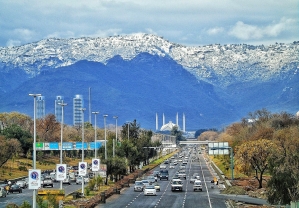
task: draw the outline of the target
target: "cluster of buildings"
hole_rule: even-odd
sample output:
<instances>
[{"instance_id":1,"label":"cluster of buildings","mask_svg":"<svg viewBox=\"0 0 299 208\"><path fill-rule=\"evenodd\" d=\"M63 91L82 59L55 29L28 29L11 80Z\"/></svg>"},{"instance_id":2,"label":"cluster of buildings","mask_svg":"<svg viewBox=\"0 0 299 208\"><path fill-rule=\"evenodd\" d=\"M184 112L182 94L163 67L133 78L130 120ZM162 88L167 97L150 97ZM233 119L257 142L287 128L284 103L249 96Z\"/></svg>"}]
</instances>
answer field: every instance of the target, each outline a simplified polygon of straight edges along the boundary
<instances>
[{"instance_id":1,"label":"cluster of buildings","mask_svg":"<svg viewBox=\"0 0 299 208\"><path fill-rule=\"evenodd\" d=\"M82 95L75 95L75 97L73 99L73 125L76 126L81 125L83 121L83 111L81 110L84 106L84 102L83 97ZM36 118L44 118L46 114L45 111L45 107L46 103L45 100L45 96L37 96L36 101ZM63 105L60 105L64 103L64 96L62 96L58 95L60 96L56 96L55 103L55 116L57 121L60 122L62 121L62 111Z\"/></svg>"}]
</instances>

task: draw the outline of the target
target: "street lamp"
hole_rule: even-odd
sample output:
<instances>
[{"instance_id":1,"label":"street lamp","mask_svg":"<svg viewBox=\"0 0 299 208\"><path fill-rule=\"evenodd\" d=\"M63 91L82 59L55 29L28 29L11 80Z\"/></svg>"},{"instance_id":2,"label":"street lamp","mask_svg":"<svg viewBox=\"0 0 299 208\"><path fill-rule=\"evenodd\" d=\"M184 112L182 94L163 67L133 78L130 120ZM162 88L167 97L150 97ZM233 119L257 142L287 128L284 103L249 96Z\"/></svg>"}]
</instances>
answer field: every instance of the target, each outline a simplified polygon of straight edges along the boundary
<instances>
[{"instance_id":1,"label":"street lamp","mask_svg":"<svg viewBox=\"0 0 299 208\"><path fill-rule=\"evenodd\" d=\"M62 118L61 121L61 138L60 153L60 163L61 165L63 161L62 160L62 153L63 151L62 152L63 147L62 149L63 139L63 131L64 115L64 106L68 105L66 104L68 103L58 103L61 107L62 108L61 111ZM60 184L60 189L62 189L63 182L61 179Z\"/></svg>"},{"instance_id":2,"label":"street lamp","mask_svg":"<svg viewBox=\"0 0 299 208\"><path fill-rule=\"evenodd\" d=\"M105 135L105 161L107 158L107 140L106 125L106 117L109 115L103 115L104 119L104 123Z\"/></svg>"},{"instance_id":3,"label":"street lamp","mask_svg":"<svg viewBox=\"0 0 299 208\"><path fill-rule=\"evenodd\" d=\"M33 151L33 169L36 169L36 98L37 96L41 96L41 94L30 94L28 95L34 97L34 134ZM34 189L33 192L33 208L36 208L36 189Z\"/></svg>"},{"instance_id":4,"label":"street lamp","mask_svg":"<svg viewBox=\"0 0 299 208\"><path fill-rule=\"evenodd\" d=\"M129 128L130 122L128 121L126 122L128 126L128 141L129 139Z\"/></svg>"},{"instance_id":5,"label":"street lamp","mask_svg":"<svg viewBox=\"0 0 299 208\"><path fill-rule=\"evenodd\" d=\"M83 108L79 108L78 110L82 111L82 162L84 162L84 111L87 109ZM82 196L84 196L84 177L82 176L81 175L82 179Z\"/></svg>"},{"instance_id":6,"label":"street lamp","mask_svg":"<svg viewBox=\"0 0 299 208\"><path fill-rule=\"evenodd\" d=\"M96 143L97 137L97 132L96 119L97 114L99 114L99 112L93 112L91 113L95 115L95 145L94 143L95 147L95 159L97 159Z\"/></svg>"},{"instance_id":7,"label":"street lamp","mask_svg":"<svg viewBox=\"0 0 299 208\"><path fill-rule=\"evenodd\" d=\"M115 129L116 133L115 131L116 136L115 137L115 141L113 138L113 157L115 157L115 142L117 142L117 122L118 116L116 116L112 117L116 119L116 131Z\"/></svg>"}]
</instances>

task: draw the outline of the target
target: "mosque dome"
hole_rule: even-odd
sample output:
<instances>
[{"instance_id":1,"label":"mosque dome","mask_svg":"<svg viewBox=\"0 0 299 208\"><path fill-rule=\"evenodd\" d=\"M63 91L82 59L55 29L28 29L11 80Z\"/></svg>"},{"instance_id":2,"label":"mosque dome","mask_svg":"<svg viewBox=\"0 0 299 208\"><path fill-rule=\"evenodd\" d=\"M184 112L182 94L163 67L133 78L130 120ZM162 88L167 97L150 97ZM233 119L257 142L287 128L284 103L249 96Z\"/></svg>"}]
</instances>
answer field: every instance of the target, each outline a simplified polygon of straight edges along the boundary
<instances>
[{"instance_id":1,"label":"mosque dome","mask_svg":"<svg viewBox=\"0 0 299 208\"><path fill-rule=\"evenodd\" d=\"M160 131L171 131L172 130L174 126L178 126L175 124L171 122L173 121L168 121L170 122L166 124L161 127ZM179 125L178 128L179 130Z\"/></svg>"}]
</instances>

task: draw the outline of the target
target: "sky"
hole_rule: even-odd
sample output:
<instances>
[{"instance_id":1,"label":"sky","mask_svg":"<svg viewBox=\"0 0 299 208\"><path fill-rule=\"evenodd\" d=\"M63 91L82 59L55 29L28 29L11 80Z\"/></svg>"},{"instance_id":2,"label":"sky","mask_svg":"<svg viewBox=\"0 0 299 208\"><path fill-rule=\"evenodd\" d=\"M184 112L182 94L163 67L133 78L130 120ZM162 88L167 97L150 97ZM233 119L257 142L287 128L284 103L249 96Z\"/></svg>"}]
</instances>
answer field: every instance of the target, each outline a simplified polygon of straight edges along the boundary
<instances>
[{"instance_id":1,"label":"sky","mask_svg":"<svg viewBox=\"0 0 299 208\"><path fill-rule=\"evenodd\" d=\"M293 0L170 0L0 0L0 47L18 46L48 38L108 37L118 35L126 35L140 33L155 34L171 42L189 46L201 46L211 44L233 44L268 45L278 43L291 43L299 40L299 0Z\"/></svg>"}]
</instances>

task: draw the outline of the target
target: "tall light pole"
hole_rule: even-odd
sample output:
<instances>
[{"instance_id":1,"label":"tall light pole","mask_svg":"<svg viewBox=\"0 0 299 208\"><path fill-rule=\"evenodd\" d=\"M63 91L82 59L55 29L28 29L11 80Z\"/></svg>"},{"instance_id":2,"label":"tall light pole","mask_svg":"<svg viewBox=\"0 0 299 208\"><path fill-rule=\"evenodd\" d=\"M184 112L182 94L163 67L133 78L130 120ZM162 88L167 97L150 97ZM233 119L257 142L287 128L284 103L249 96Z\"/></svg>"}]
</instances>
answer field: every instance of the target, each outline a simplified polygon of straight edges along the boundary
<instances>
[{"instance_id":1,"label":"tall light pole","mask_svg":"<svg viewBox=\"0 0 299 208\"><path fill-rule=\"evenodd\" d=\"M97 159L96 143L97 137L97 131L96 120L97 122L96 117L98 113L99 115L99 112L93 112L91 113L95 115L95 145L94 143L95 147L95 159Z\"/></svg>"},{"instance_id":2,"label":"tall light pole","mask_svg":"<svg viewBox=\"0 0 299 208\"><path fill-rule=\"evenodd\" d=\"M104 119L104 123L105 135L105 161L107 158L107 140L106 125L106 117L109 115L103 115Z\"/></svg>"},{"instance_id":3,"label":"tall light pole","mask_svg":"<svg viewBox=\"0 0 299 208\"><path fill-rule=\"evenodd\" d=\"M115 137L115 141L113 138L113 157L115 157L115 142L117 142L117 122L118 116L116 116L112 117L116 119L116 131L115 129L116 133L115 131L116 136Z\"/></svg>"},{"instance_id":4,"label":"tall light pole","mask_svg":"<svg viewBox=\"0 0 299 208\"><path fill-rule=\"evenodd\" d=\"M78 110L82 111L82 162L84 162L84 111L87 109L83 108L79 108ZM82 194L84 197L84 178L82 175Z\"/></svg>"},{"instance_id":5,"label":"tall light pole","mask_svg":"<svg viewBox=\"0 0 299 208\"><path fill-rule=\"evenodd\" d=\"M33 169L36 169L36 98L37 96L41 96L41 94L29 94L30 97L31 95L34 99L34 134L33 151ZM36 208L36 189L34 189L33 192L33 208Z\"/></svg>"},{"instance_id":6,"label":"tall light pole","mask_svg":"<svg viewBox=\"0 0 299 208\"><path fill-rule=\"evenodd\" d=\"M128 141L129 139L129 132L130 134L129 129L130 123L131 122L127 121L128 129Z\"/></svg>"},{"instance_id":7,"label":"tall light pole","mask_svg":"<svg viewBox=\"0 0 299 208\"><path fill-rule=\"evenodd\" d=\"M64 163L63 162L62 160L62 156L63 150L62 152L63 147L62 149L63 139L63 133L64 117L64 106L68 105L66 104L68 103L58 103L61 107L62 108L61 111L61 117L62 115L61 124L61 138L60 153L60 164ZM63 181L61 179L60 184L60 189L62 190Z\"/></svg>"}]
</instances>

